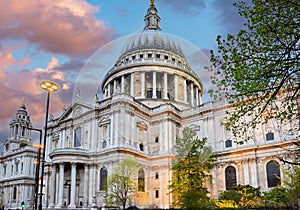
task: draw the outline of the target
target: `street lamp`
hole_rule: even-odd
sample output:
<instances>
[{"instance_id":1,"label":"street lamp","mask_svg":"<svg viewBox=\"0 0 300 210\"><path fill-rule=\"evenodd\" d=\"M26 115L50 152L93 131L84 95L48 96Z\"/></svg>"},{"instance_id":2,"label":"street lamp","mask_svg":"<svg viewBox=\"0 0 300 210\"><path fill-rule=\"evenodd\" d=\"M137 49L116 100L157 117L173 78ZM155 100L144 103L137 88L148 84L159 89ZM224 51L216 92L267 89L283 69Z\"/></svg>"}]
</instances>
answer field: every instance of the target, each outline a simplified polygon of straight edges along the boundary
<instances>
[{"instance_id":1,"label":"street lamp","mask_svg":"<svg viewBox=\"0 0 300 210\"><path fill-rule=\"evenodd\" d=\"M40 135L39 144L35 144L32 146L38 149L38 153L36 165L35 182L35 191L34 204L34 208L37 209L38 192L39 176L40 165L41 153L41 149L43 148L42 141L42 129L32 128L29 127L28 129L30 130L37 131L41 134Z\"/></svg>"},{"instance_id":2,"label":"street lamp","mask_svg":"<svg viewBox=\"0 0 300 210\"><path fill-rule=\"evenodd\" d=\"M49 107L50 93L58 91L59 88L58 85L53 82L49 81L44 81L40 83L40 87L44 90L47 91L47 97L46 110L44 134L44 139L43 144L44 146L42 159L41 178L41 184L39 198L39 210L42 210L42 205L43 187L43 179L45 163L45 158L46 140L47 133L48 115Z\"/></svg>"}]
</instances>

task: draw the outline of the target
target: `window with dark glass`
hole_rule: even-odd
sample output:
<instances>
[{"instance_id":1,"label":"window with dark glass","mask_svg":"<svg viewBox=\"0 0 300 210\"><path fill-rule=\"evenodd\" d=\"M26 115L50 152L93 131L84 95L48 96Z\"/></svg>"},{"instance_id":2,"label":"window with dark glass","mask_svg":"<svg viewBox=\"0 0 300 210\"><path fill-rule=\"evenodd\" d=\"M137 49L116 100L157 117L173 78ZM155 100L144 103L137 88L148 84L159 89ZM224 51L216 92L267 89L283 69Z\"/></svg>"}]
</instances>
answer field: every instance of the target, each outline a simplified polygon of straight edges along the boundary
<instances>
[{"instance_id":1,"label":"window with dark glass","mask_svg":"<svg viewBox=\"0 0 300 210\"><path fill-rule=\"evenodd\" d=\"M228 148L232 147L232 140L226 140L225 143L225 147Z\"/></svg>"},{"instance_id":2,"label":"window with dark glass","mask_svg":"<svg viewBox=\"0 0 300 210\"><path fill-rule=\"evenodd\" d=\"M266 134L266 140L269 141L274 140L274 133L270 132Z\"/></svg>"},{"instance_id":3,"label":"window with dark glass","mask_svg":"<svg viewBox=\"0 0 300 210\"><path fill-rule=\"evenodd\" d=\"M155 137L155 143L158 143L159 141L159 137Z\"/></svg>"},{"instance_id":4,"label":"window with dark glass","mask_svg":"<svg viewBox=\"0 0 300 210\"><path fill-rule=\"evenodd\" d=\"M160 59L158 58L160 58L160 54L156 54L156 58Z\"/></svg>"},{"instance_id":5,"label":"window with dark glass","mask_svg":"<svg viewBox=\"0 0 300 210\"><path fill-rule=\"evenodd\" d=\"M145 191L145 178L144 171L143 169L139 169L138 174L138 191L143 192Z\"/></svg>"},{"instance_id":6,"label":"window with dark glass","mask_svg":"<svg viewBox=\"0 0 300 210\"><path fill-rule=\"evenodd\" d=\"M152 54L150 52L148 55L148 58L152 58Z\"/></svg>"},{"instance_id":7,"label":"window with dark glass","mask_svg":"<svg viewBox=\"0 0 300 210\"><path fill-rule=\"evenodd\" d=\"M157 98L160 99L161 99L161 91L159 90L157 90L156 93Z\"/></svg>"},{"instance_id":8,"label":"window with dark glass","mask_svg":"<svg viewBox=\"0 0 300 210\"><path fill-rule=\"evenodd\" d=\"M142 143L139 145L140 151L144 151L144 145Z\"/></svg>"},{"instance_id":9,"label":"window with dark glass","mask_svg":"<svg viewBox=\"0 0 300 210\"><path fill-rule=\"evenodd\" d=\"M155 172L155 179L158 179L159 177L159 176L158 172Z\"/></svg>"},{"instance_id":10,"label":"window with dark glass","mask_svg":"<svg viewBox=\"0 0 300 210\"><path fill-rule=\"evenodd\" d=\"M17 197L17 187L14 187L13 190L13 199L15 200Z\"/></svg>"},{"instance_id":11,"label":"window with dark glass","mask_svg":"<svg viewBox=\"0 0 300 210\"><path fill-rule=\"evenodd\" d=\"M108 173L106 167L102 167L104 168L101 168L100 173L100 191L106 190L107 186L107 175Z\"/></svg>"},{"instance_id":12,"label":"window with dark glass","mask_svg":"<svg viewBox=\"0 0 300 210\"><path fill-rule=\"evenodd\" d=\"M280 169L278 163L279 162L273 161L269 161L266 166L267 176L267 181L268 187L275 187L281 185L280 176Z\"/></svg>"},{"instance_id":13,"label":"window with dark glass","mask_svg":"<svg viewBox=\"0 0 300 210\"><path fill-rule=\"evenodd\" d=\"M148 89L150 90L147 90L147 98L152 98L153 96L152 92L153 94L152 89Z\"/></svg>"},{"instance_id":14,"label":"window with dark glass","mask_svg":"<svg viewBox=\"0 0 300 210\"><path fill-rule=\"evenodd\" d=\"M158 198L159 198L159 190L155 190L155 197Z\"/></svg>"},{"instance_id":15,"label":"window with dark glass","mask_svg":"<svg viewBox=\"0 0 300 210\"><path fill-rule=\"evenodd\" d=\"M74 143L74 147L80 147L81 145L82 128L80 127L76 129L75 132Z\"/></svg>"},{"instance_id":16,"label":"window with dark glass","mask_svg":"<svg viewBox=\"0 0 300 210\"><path fill-rule=\"evenodd\" d=\"M235 186L237 185L236 173L236 169L232 166L228 166L225 170L225 178L226 186L226 190L230 190L231 189Z\"/></svg>"}]
</instances>

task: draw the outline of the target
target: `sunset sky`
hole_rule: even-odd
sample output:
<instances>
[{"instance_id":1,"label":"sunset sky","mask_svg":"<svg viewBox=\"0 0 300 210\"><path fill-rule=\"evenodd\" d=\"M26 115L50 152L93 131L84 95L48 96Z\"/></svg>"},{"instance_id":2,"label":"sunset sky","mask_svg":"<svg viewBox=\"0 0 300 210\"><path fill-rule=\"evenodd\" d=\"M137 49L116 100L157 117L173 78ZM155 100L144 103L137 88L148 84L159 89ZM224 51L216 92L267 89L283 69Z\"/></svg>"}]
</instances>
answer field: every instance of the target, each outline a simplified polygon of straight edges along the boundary
<instances>
[{"instance_id":1,"label":"sunset sky","mask_svg":"<svg viewBox=\"0 0 300 210\"><path fill-rule=\"evenodd\" d=\"M39 83L44 80L51 80L60 85L60 91L51 95L50 112L57 116L62 111L64 106L69 106L72 101L74 89L78 75L86 63L95 52L100 50L109 43L122 37L142 31L144 27L144 16L150 4L150 0L25 0L0 0L0 118L0 152L2 149L3 143L8 137L9 123L19 107L23 97L26 102L27 109L32 118L33 126L42 129L45 115L46 93L39 88ZM210 49L216 49L216 38L218 34L225 36L229 33L236 33L243 25L243 19L239 16L236 8L232 6L234 0L156 0L155 4L161 19L161 26L162 32L175 35L192 43L199 49L207 54ZM99 71L99 75L104 75L106 71Z\"/></svg>"}]
</instances>

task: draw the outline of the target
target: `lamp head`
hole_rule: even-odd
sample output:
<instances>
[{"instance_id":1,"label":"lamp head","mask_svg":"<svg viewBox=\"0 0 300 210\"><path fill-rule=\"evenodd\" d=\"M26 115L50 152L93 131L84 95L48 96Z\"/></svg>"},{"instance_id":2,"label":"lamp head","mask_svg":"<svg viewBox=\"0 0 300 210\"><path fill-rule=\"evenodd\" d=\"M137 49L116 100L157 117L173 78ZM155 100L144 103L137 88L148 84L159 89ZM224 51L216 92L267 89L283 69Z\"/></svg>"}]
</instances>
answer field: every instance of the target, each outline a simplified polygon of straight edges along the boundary
<instances>
[{"instance_id":1,"label":"lamp head","mask_svg":"<svg viewBox=\"0 0 300 210\"><path fill-rule=\"evenodd\" d=\"M40 84L40 86L42 89L47 91L48 92L54 92L58 91L59 87L56 83L49 81L42 81Z\"/></svg>"}]
</instances>

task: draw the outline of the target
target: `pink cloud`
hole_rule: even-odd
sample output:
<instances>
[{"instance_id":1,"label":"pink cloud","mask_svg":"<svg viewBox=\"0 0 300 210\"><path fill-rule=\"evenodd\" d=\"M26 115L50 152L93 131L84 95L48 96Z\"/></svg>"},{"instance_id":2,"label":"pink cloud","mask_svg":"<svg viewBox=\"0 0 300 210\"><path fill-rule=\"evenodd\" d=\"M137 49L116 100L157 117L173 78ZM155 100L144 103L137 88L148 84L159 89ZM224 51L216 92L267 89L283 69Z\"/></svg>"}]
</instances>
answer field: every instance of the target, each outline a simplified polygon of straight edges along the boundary
<instances>
[{"instance_id":1,"label":"pink cloud","mask_svg":"<svg viewBox=\"0 0 300 210\"><path fill-rule=\"evenodd\" d=\"M66 81L64 72L60 68L59 60L53 57L49 62L45 68L38 68L31 70L23 70L19 71L15 70L8 70L10 71L3 70L3 66L0 65L0 101L5 102L0 104L0 116L1 134L5 133L8 135L9 122L14 116L21 103L21 99L24 98L26 102L27 109L32 119L34 127L38 127L42 128L45 116L46 96L47 93L40 88L39 85L42 80L50 80L56 82L61 87L59 93L51 94L50 113L56 114L62 111L64 105L69 103L71 100L72 94L68 93L71 91L70 85ZM16 62L14 63L10 63L11 66L20 61L12 56L11 60ZM4 135L4 138L9 137ZM1 140L3 141L3 136Z\"/></svg>"},{"instance_id":2,"label":"pink cloud","mask_svg":"<svg viewBox=\"0 0 300 210\"><path fill-rule=\"evenodd\" d=\"M114 30L105 26L103 21L98 20L94 17L94 13L98 12L99 8L89 5L87 2L79 0L61 0L57 1L47 0L35 0L27 1L12 0L6 1L5 6L0 7L0 37L10 39L24 39L33 44L36 44L43 50L54 53L63 54L71 56L80 56L91 53L107 42L113 37Z\"/></svg>"},{"instance_id":3,"label":"pink cloud","mask_svg":"<svg viewBox=\"0 0 300 210\"><path fill-rule=\"evenodd\" d=\"M25 64L30 63L30 59L27 57L20 60L17 60L13 55L13 50L15 50L19 48L19 46L7 46L3 47L0 47L0 68L4 70L7 69L9 69L10 66L14 66L23 67Z\"/></svg>"}]
</instances>

